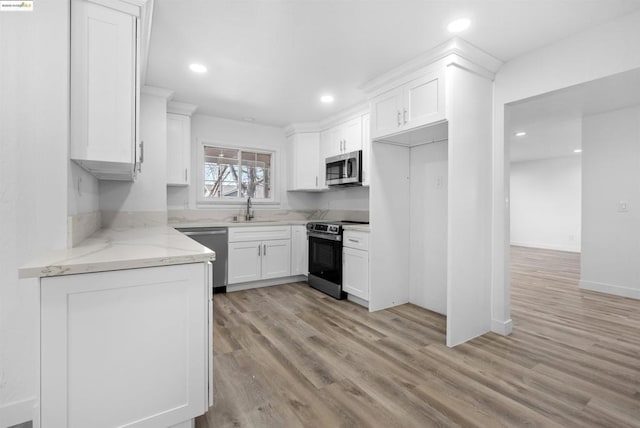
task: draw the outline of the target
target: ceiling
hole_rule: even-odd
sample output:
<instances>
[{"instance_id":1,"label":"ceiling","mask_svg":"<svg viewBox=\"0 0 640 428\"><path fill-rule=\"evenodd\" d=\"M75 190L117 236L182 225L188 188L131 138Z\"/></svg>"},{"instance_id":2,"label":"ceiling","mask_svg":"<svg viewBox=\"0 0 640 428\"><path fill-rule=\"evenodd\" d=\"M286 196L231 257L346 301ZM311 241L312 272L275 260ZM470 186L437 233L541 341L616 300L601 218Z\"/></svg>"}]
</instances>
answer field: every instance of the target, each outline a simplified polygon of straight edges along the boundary
<instances>
[{"instance_id":1,"label":"ceiling","mask_svg":"<svg viewBox=\"0 0 640 428\"><path fill-rule=\"evenodd\" d=\"M632 70L521 101L507 105L505 113L505 131L510 147L510 160L514 162L575 155L572 151L581 147L581 117L587 116L628 107L640 105L640 70ZM521 137L514 135L520 131L525 131L528 135Z\"/></svg>"},{"instance_id":2,"label":"ceiling","mask_svg":"<svg viewBox=\"0 0 640 428\"><path fill-rule=\"evenodd\" d=\"M339 0L155 0L146 84L175 90L174 100L198 105L198 112L233 119L252 118L259 123L281 126L296 122L317 121L366 100L363 92L358 88L371 79L412 59L451 38L445 27L450 20L463 16L471 18L472 26L459 36L501 60L506 61L600 23L640 8L639 0ZM188 65L195 62L204 64L209 70L199 76L188 69ZM336 101L330 105L320 104L319 95L333 93Z\"/></svg>"}]
</instances>

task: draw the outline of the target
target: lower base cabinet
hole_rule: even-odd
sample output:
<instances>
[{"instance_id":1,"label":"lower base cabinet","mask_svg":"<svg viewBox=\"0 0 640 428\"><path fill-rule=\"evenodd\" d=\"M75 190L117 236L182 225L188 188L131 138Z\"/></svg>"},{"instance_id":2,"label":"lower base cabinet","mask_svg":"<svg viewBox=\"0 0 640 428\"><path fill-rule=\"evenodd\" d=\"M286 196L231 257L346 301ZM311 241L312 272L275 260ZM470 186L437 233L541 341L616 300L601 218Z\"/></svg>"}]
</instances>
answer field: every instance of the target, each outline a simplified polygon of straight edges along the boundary
<instances>
[{"instance_id":1,"label":"lower base cabinet","mask_svg":"<svg viewBox=\"0 0 640 428\"><path fill-rule=\"evenodd\" d=\"M282 240L256 241L240 242L229 242L228 247L228 283L232 284L290 276L291 268L291 243L290 239Z\"/></svg>"},{"instance_id":2,"label":"lower base cabinet","mask_svg":"<svg viewBox=\"0 0 640 428\"><path fill-rule=\"evenodd\" d=\"M212 326L211 263L188 264L41 278L41 424L42 428L59 427L167 427L188 421L204 413L212 402L210 327Z\"/></svg>"},{"instance_id":3,"label":"lower base cabinet","mask_svg":"<svg viewBox=\"0 0 640 428\"><path fill-rule=\"evenodd\" d=\"M344 247L343 250L343 291L360 298L368 301L369 297L369 266L368 251Z\"/></svg>"},{"instance_id":4,"label":"lower base cabinet","mask_svg":"<svg viewBox=\"0 0 640 428\"><path fill-rule=\"evenodd\" d=\"M343 291L349 294L367 301L369 300L369 257L368 248L369 234L365 232L359 231L345 230L343 237L344 246L342 259L343 263L342 283Z\"/></svg>"}]
</instances>

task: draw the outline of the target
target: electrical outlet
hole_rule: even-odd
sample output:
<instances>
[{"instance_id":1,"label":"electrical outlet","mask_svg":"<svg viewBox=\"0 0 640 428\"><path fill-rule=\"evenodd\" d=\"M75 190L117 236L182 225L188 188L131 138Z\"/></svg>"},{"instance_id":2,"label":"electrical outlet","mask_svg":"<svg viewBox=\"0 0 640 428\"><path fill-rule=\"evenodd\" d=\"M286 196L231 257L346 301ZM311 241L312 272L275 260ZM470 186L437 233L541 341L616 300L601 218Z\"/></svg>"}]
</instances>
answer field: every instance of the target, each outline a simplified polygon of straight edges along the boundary
<instances>
[{"instance_id":1,"label":"electrical outlet","mask_svg":"<svg viewBox=\"0 0 640 428\"><path fill-rule=\"evenodd\" d=\"M619 201L618 203L618 207L617 211L621 213L625 213L629 211L629 203L626 201Z\"/></svg>"}]
</instances>

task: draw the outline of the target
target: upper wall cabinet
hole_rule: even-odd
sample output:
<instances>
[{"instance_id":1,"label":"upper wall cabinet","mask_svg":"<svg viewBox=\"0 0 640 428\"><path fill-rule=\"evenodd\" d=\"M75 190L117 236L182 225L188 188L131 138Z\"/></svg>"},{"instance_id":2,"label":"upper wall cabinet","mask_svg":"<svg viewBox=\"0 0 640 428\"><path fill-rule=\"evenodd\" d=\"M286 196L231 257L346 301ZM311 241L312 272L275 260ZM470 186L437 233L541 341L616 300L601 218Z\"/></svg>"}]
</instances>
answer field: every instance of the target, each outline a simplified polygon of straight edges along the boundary
<instances>
[{"instance_id":1,"label":"upper wall cabinet","mask_svg":"<svg viewBox=\"0 0 640 428\"><path fill-rule=\"evenodd\" d=\"M323 162L324 158L350 152L362 149L362 122L361 117L357 117L346 122L340 124L329 129L323 133L322 146Z\"/></svg>"},{"instance_id":2,"label":"upper wall cabinet","mask_svg":"<svg viewBox=\"0 0 640 428\"><path fill-rule=\"evenodd\" d=\"M169 102L167 108L167 186L188 186L190 183L191 149L191 115L197 107L186 103Z\"/></svg>"},{"instance_id":3,"label":"upper wall cabinet","mask_svg":"<svg viewBox=\"0 0 640 428\"><path fill-rule=\"evenodd\" d=\"M446 119L445 112L444 69L427 73L419 77L397 86L373 98L371 102L371 138L374 140L438 122Z\"/></svg>"},{"instance_id":4,"label":"upper wall cabinet","mask_svg":"<svg viewBox=\"0 0 640 428\"><path fill-rule=\"evenodd\" d=\"M288 190L320 190L323 182L321 174L319 155L320 136L318 132L305 132L291 135L287 138L288 148L288 158L289 162L288 175Z\"/></svg>"},{"instance_id":5,"label":"upper wall cabinet","mask_svg":"<svg viewBox=\"0 0 640 428\"><path fill-rule=\"evenodd\" d=\"M143 159L143 142L138 143L139 93L140 88L139 61L139 25L140 7L127 2L114 0L105 5L84 0L71 0L71 111L70 158L99 179L118 180L134 180L136 172L140 172Z\"/></svg>"}]
</instances>

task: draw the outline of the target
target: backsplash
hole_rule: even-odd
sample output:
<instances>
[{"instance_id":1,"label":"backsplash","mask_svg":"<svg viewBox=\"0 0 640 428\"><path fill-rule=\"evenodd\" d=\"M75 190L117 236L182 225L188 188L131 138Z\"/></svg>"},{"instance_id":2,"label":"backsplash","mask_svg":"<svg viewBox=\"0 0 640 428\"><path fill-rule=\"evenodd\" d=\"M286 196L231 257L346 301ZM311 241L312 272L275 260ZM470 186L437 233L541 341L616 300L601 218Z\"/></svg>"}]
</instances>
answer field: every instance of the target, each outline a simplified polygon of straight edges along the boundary
<instances>
[{"instance_id":1,"label":"backsplash","mask_svg":"<svg viewBox=\"0 0 640 428\"><path fill-rule=\"evenodd\" d=\"M336 220L369 221L369 211L327 210L290 210L254 209L254 221L266 221L264 220L287 221L324 220ZM242 217L241 209L217 209L213 210L172 210L168 211L168 224L180 224L182 225L192 223L196 227L198 223L217 222L229 222L234 221L234 216Z\"/></svg>"}]
</instances>

